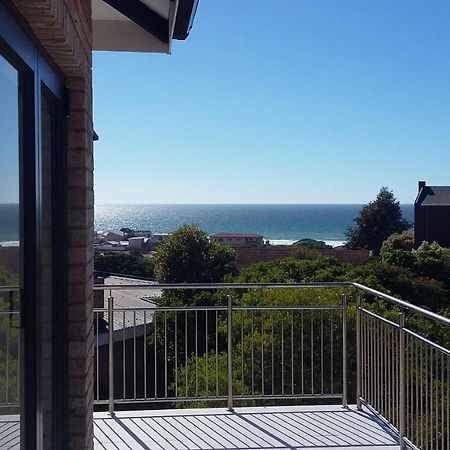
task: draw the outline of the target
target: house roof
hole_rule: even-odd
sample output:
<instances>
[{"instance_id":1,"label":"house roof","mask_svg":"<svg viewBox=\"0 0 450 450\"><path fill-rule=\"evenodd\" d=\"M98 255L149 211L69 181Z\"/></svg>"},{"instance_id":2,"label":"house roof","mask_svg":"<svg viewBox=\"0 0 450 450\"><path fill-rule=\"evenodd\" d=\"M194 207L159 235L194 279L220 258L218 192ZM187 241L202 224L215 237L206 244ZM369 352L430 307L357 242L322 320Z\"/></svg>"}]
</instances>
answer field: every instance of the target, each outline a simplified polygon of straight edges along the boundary
<instances>
[{"instance_id":1,"label":"house roof","mask_svg":"<svg viewBox=\"0 0 450 450\"><path fill-rule=\"evenodd\" d=\"M198 0L92 0L93 40L93 50L170 53L172 39L185 40L189 34L198 4Z\"/></svg>"},{"instance_id":2,"label":"house roof","mask_svg":"<svg viewBox=\"0 0 450 450\"><path fill-rule=\"evenodd\" d=\"M424 185L420 190L416 199L415 204L419 206L450 206L450 186L428 186Z\"/></svg>"},{"instance_id":3,"label":"house roof","mask_svg":"<svg viewBox=\"0 0 450 450\"><path fill-rule=\"evenodd\" d=\"M111 292L114 298L114 308L121 311L114 313L114 329L115 331L151 323L153 314L149 311L144 312L138 308L156 308L155 302L161 295L162 291L154 289L148 291L128 289L124 290L117 289ZM105 284L112 285L153 285L157 282L119 276L110 276L105 279ZM108 305L108 301L109 291L104 291L104 308L107 309ZM104 318L107 323L108 317L106 313ZM136 312L132 308L137 308ZM129 308L129 312L124 310Z\"/></svg>"},{"instance_id":4,"label":"house roof","mask_svg":"<svg viewBox=\"0 0 450 450\"><path fill-rule=\"evenodd\" d=\"M218 233L213 235L211 235L215 238L262 238L263 236L258 234L246 233Z\"/></svg>"}]
</instances>

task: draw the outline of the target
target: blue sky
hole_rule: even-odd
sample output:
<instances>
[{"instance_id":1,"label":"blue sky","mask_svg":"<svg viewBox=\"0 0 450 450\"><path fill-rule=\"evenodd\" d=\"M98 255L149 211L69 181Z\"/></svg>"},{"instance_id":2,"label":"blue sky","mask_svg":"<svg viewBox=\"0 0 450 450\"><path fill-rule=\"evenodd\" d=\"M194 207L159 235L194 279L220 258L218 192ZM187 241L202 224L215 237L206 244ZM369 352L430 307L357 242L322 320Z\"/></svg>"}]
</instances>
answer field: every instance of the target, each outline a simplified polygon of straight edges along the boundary
<instances>
[{"instance_id":1,"label":"blue sky","mask_svg":"<svg viewBox=\"0 0 450 450\"><path fill-rule=\"evenodd\" d=\"M94 123L100 139L95 145L95 187L97 203L366 203L375 197L381 186L388 185L402 203L413 203L419 178L431 184L450 184L450 2L442 0L329 0L201 0L191 34L186 41L175 42L172 55L97 52L94 56Z\"/></svg>"}]
</instances>

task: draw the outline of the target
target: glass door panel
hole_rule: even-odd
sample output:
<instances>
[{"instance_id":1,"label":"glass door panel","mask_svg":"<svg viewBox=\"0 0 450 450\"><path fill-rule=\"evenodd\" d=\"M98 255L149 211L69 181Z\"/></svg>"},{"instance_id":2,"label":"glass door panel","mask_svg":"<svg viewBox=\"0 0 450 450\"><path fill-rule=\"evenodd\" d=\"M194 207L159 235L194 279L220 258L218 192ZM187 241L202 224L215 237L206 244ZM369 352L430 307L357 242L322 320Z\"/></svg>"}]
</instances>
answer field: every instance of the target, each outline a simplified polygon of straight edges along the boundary
<instances>
[{"instance_id":1,"label":"glass door panel","mask_svg":"<svg viewBox=\"0 0 450 450\"><path fill-rule=\"evenodd\" d=\"M0 448L14 448L19 445L20 437L20 362L20 293L19 288L21 284L21 234L20 219L21 215L20 192L20 151L19 88L19 73L7 60L0 55L0 214ZM5 426L1 426L2 422L7 422Z\"/></svg>"}]
</instances>

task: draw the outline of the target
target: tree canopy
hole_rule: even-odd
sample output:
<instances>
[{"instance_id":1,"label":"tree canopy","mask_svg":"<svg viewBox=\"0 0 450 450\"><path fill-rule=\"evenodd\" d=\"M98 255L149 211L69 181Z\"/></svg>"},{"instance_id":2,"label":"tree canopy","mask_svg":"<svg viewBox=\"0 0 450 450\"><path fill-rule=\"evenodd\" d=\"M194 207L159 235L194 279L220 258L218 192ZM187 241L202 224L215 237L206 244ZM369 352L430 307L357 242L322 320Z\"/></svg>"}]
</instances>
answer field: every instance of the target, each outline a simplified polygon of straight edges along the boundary
<instances>
[{"instance_id":1,"label":"tree canopy","mask_svg":"<svg viewBox=\"0 0 450 450\"><path fill-rule=\"evenodd\" d=\"M405 220L402 216L400 205L393 193L386 187L382 187L375 200L370 202L361 209L359 216L355 219L356 225L354 228L349 228L346 234L348 239L347 246L351 248L364 248L373 251L375 255L379 255L382 244L390 235L408 230L412 224Z\"/></svg>"},{"instance_id":2,"label":"tree canopy","mask_svg":"<svg viewBox=\"0 0 450 450\"><path fill-rule=\"evenodd\" d=\"M155 271L156 279L162 283L197 283L220 282L226 274L234 273L235 252L229 247L209 239L208 235L195 225L184 225L167 238L158 248L155 255Z\"/></svg>"},{"instance_id":3,"label":"tree canopy","mask_svg":"<svg viewBox=\"0 0 450 450\"><path fill-rule=\"evenodd\" d=\"M153 278L153 262L150 258L140 255L121 253L108 253L104 254L100 253L96 253L94 257L94 268L98 271L142 277L147 278Z\"/></svg>"}]
</instances>

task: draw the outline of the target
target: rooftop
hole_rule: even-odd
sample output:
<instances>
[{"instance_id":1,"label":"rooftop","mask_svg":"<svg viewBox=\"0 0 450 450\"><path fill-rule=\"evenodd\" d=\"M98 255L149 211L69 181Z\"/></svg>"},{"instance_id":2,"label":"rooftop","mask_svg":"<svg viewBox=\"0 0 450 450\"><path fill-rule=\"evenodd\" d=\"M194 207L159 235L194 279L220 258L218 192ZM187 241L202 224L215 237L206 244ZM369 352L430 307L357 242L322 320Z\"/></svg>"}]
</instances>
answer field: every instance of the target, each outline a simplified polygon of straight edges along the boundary
<instances>
[{"instance_id":1,"label":"rooftop","mask_svg":"<svg viewBox=\"0 0 450 450\"><path fill-rule=\"evenodd\" d=\"M426 186L421 187L415 202L416 205L427 206L450 206L450 186Z\"/></svg>"},{"instance_id":2,"label":"rooftop","mask_svg":"<svg viewBox=\"0 0 450 450\"><path fill-rule=\"evenodd\" d=\"M263 236L259 234L245 233L218 233L213 235L211 235L215 238L262 238Z\"/></svg>"}]
</instances>

